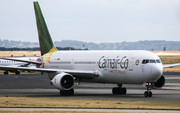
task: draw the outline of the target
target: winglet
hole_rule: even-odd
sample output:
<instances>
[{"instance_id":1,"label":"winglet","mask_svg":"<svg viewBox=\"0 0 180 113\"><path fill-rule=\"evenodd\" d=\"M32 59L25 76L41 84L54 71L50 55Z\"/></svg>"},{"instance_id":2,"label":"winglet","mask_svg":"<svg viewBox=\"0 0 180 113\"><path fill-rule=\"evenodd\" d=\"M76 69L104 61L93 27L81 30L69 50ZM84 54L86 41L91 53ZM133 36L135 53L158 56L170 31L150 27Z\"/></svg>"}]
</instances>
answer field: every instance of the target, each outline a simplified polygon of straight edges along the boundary
<instances>
[{"instance_id":1,"label":"winglet","mask_svg":"<svg viewBox=\"0 0 180 113\"><path fill-rule=\"evenodd\" d=\"M41 53L41 55L43 55L50 52L54 52L57 51L57 50L54 45L49 32L43 16L39 5L38 2L34 2L34 7L36 19L38 33L39 37L39 41Z\"/></svg>"}]
</instances>

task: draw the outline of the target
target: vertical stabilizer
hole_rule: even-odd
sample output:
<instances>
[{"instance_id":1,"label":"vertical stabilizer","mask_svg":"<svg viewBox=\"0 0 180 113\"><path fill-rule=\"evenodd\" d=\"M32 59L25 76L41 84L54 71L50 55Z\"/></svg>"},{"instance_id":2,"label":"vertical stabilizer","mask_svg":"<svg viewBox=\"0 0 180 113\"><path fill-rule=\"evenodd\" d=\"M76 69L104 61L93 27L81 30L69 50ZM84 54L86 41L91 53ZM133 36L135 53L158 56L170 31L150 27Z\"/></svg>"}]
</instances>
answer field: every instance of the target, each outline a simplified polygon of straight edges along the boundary
<instances>
[{"instance_id":1,"label":"vertical stabilizer","mask_svg":"<svg viewBox=\"0 0 180 113\"><path fill-rule=\"evenodd\" d=\"M41 53L41 55L43 55L47 53L56 51L57 50L54 45L50 35L46 24L43 16L39 5L38 2L34 2L34 5L36 20L38 33L39 37L39 41Z\"/></svg>"}]
</instances>

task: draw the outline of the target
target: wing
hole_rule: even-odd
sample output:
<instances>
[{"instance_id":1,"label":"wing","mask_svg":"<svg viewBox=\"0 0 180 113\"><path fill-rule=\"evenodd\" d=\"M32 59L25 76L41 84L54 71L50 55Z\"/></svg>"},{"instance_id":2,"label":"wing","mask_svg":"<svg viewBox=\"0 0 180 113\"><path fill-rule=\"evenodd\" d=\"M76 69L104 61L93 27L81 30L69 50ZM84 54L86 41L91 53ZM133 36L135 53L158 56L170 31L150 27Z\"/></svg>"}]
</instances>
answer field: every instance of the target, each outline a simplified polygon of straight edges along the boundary
<instances>
[{"instance_id":1,"label":"wing","mask_svg":"<svg viewBox=\"0 0 180 113\"><path fill-rule=\"evenodd\" d=\"M41 62L35 61L26 60L20 59L10 58L0 57L0 59L7 60L17 61L22 62L31 63L41 65Z\"/></svg>"},{"instance_id":2,"label":"wing","mask_svg":"<svg viewBox=\"0 0 180 113\"><path fill-rule=\"evenodd\" d=\"M176 66L180 66L180 63L177 63L173 64L163 65L163 68L171 68Z\"/></svg>"},{"instance_id":3,"label":"wing","mask_svg":"<svg viewBox=\"0 0 180 113\"><path fill-rule=\"evenodd\" d=\"M88 71L74 70L69 70L55 69L43 68L29 67L19 67L5 66L0 66L0 69L3 69L1 70L6 69L16 70L31 71L45 72L49 73L56 72L58 73L63 72L68 73L74 76L75 77L85 78L88 79L92 79L96 77L99 77L99 74L97 72L93 71Z\"/></svg>"}]
</instances>

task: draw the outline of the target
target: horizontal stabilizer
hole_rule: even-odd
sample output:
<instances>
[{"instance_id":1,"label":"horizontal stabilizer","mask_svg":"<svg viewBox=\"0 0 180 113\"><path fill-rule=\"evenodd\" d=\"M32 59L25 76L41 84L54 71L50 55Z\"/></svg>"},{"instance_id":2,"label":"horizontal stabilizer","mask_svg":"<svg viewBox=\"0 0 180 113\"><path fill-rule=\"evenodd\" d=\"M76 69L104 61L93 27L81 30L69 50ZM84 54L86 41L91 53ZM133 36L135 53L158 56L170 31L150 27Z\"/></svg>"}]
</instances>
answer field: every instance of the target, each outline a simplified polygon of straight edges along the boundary
<instances>
[{"instance_id":1,"label":"horizontal stabilizer","mask_svg":"<svg viewBox=\"0 0 180 113\"><path fill-rule=\"evenodd\" d=\"M24 60L20 59L10 58L0 57L0 59L7 60L16 61L30 63L40 65L43 63L36 61Z\"/></svg>"}]
</instances>

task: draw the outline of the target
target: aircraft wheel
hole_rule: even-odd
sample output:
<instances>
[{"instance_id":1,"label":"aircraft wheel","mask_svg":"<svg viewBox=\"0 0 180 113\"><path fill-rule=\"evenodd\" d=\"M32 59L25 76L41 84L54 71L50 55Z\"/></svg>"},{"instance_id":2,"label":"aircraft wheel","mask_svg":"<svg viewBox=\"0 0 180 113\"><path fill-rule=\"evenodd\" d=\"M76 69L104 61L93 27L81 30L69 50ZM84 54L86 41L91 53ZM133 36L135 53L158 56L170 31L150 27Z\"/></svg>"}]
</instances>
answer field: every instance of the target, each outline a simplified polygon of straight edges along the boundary
<instances>
[{"instance_id":1,"label":"aircraft wheel","mask_svg":"<svg viewBox=\"0 0 180 113\"><path fill-rule=\"evenodd\" d=\"M146 90L144 93L145 98L146 97L148 97L148 92Z\"/></svg>"},{"instance_id":2,"label":"aircraft wheel","mask_svg":"<svg viewBox=\"0 0 180 113\"><path fill-rule=\"evenodd\" d=\"M67 95L67 91L65 90L60 90L60 95L62 96L66 96Z\"/></svg>"},{"instance_id":3,"label":"aircraft wheel","mask_svg":"<svg viewBox=\"0 0 180 113\"><path fill-rule=\"evenodd\" d=\"M74 95L74 89L73 88L67 92L69 92L69 95Z\"/></svg>"},{"instance_id":4,"label":"aircraft wheel","mask_svg":"<svg viewBox=\"0 0 180 113\"><path fill-rule=\"evenodd\" d=\"M145 97L152 97L152 92L151 91L147 92L149 91L145 91L144 94Z\"/></svg>"},{"instance_id":5,"label":"aircraft wheel","mask_svg":"<svg viewBox=\"0 0 180 113\"><path fill-rule=\"evenodd\" d=\"M126 92L126 88L121 88L115 87L117 88L112 88L112 93L115 94L126 94L127 90Z\"/></svg>"},{"instance_id":6,"label":"aircraft wheel","mask_svg":"<svg viewBox=\"0 0 180 113\"><path fill-rule=\"evenodd\" d=\"M60 95L63 96L64 94L64 90L60 90Z\"/></svg>"},{"instance_id":7,"label":"aircraft wheel","mask_svg":"<svg viewBox=\"0 0 180 113\"><path fill-rule=\"evenodd\" d=\"M152 92L150 90L148 96L151 97L152 97Z\"/></svg>"},{"instance_id":8,"label":"aircraft wheel","mask_svg":"<svg viewBox=\"0 0 180 113\"><path fill-rule=\"evenodd\" d=\"M122 88L122 94L126 94L127 92L126 88Z\"/></svg>"},{"instance_id":9,"label":"aircraft wheel","mask_svg":"<svg viewBox=\"0 0 180 113\"><path fill-rule=\"evenodd\" d=\"M112 91L113 94L119 94L117 92L117 88L113 88Z\"/></svg>"},{"instance_id":10,"label":"aircraft wheel","mask_svg":"<svg viewBox=\"0 0 180 113\"><path fill-rule=\"evenodd\" d=\"M6 71L5 70L4 75L8 75L8 71Z\"/></svg>"},{"instance_id":11,"label":"aircraft wheel","mask_svg":"<svg viewBox=\"0 0 180 113\"><path fill-rule=\"evenodd\" d=\"M73 88L69 90L60 90L60 94L61 96L74 95L74 89Z\"/></svg>"},{"instance_id":12,"label":"aircraft wheel","mask_svg":"<svg viewBox=\"0 0 180 113\"><path fill-rule=\"evenodd\" d=\"M15 72L17 76L18 75L21 73L18 71Z\"/></svg>"}]
</instances>

